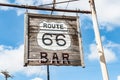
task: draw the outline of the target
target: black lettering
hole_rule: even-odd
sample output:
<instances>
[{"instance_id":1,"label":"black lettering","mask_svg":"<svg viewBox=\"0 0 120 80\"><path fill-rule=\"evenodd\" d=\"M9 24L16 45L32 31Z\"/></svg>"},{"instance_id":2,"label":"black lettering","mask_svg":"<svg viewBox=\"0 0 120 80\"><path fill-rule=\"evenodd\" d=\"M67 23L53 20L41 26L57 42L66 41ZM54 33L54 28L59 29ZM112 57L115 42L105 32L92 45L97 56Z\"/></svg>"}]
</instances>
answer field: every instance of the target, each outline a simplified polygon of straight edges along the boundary
<instances>
[{"instance_id":1,"label":"black lettering","mask_svg":"<svg viewBox=\"0 0 120 80\"><path fill-rule=\"evenodd\" d=\"M57 26L54 24L52 24L52 28L55 28Z\"/></svg>"},{"instance_id":2,"label":"black lettering","mask_svg":"<svg viewBox=\"0 0 120 80\"><path fill-rule=\"evenodd\" d=\"M56 28L59 29L59 24L56 24Z\"/></svg>"},{"instance_id":3,"label":"black lettering","mask_svg":"<svg viewBox=\"0 0 120 80\"><path fill-rule=\"evenodd\" d=\"M60 24L60 29L64 29L63 26L63 24Z\"/></svg>"},{"instance_id":4,"label":"black lettering","mask_svg":"<svg viewBox=\"0 0 120 80\"><path fill-rule=\"evenodd\" d=\"M69 54L66 53L62 53L63 63L64 64L70 64L69 58Z\"/></svg>"},{"instance_id":5,"label":"black lettering","mask_svg":"<svg viewBox=\"0 0 120 80\"><path fill-rule=\"evenodd\" d=\"M47 28L47 24L45 23L43 23L43 28Z\"/></svg>"},{"instance_id":6,"label":"black lettering","mask_svg":"<svg viewBox=\"0 0 120 80\"><path fill-rule=\"evenodd\" d=\"M58 57L56 53L53 53L52 63L57 63L55 62L59 63L59 61Z\"/></svg>"},{"instance_id":7,"label":"black lettering","mask_svg":"<svg viewBox=\"0 0 120 80\"><path fill-rule=\"evenodd\" d=\"M51 28L51 24L46 25L49 27L47 28Z\"/></svg>"},{"instance_id":8,"label":"black lettering","mask_svg":"<svg viewBox=\"0 0 120 80\"><path fill-rule=\"evenodd\" d=\"M47 28L60 29L64 29L63 24L58 24L60 23L56 24L58 23L54 24L48 23L43 23L43 28Z\"/></svg>"},{"instance_id":9,"label":"black lettering","mask_svg":"<svg viewBox=\"0 0 120 80\"><path fill-rule=\"evenodd\" d=\"M48 61L47 55L48 56L46 52L40 52L41 59L41 63L47 63Z\"/></svg>"}]
</instances>

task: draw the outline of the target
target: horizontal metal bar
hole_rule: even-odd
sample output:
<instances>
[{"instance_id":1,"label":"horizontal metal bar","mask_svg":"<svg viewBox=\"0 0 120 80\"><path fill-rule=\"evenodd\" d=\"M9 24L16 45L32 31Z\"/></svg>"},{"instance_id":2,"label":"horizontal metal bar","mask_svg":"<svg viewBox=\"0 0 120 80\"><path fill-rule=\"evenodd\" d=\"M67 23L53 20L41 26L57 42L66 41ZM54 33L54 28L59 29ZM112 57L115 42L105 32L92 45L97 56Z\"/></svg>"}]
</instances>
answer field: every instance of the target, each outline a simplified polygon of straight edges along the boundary
<instances>
[{"instance_id":1,"label":"horizontal metal bar","mask_svg":"<svg viewBox=\"0 0 120 80\"><path fill-rule=\"evenodd\" d=\"M0 6L6 6L11 7L24 8L28 9L41 10L52 11L65 12L78 13L91 14L91 11L81 10L70 10L66 9L68 10L62 9L58 9L54 8L56 9L51 8L47 8L38 6L32 6L24 5L10 4L0 3Z\"/></svg>"}]
</instances>

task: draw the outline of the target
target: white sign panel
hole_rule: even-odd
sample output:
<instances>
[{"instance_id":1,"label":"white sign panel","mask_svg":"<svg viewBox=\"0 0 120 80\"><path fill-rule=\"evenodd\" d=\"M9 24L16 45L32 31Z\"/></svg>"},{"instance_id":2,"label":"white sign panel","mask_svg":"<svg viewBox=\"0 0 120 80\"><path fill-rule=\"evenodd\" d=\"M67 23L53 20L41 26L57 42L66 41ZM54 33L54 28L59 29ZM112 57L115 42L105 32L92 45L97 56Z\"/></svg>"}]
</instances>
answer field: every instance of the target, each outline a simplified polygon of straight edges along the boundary
<instances>
[{"instance_id":1,"label":"white sign panel","mask_svg":"<svg viewBox=\"0 0 120 80\"><path fill-rule=\"evenodd\" d=\"M68 34L68 30L66 25L63 23L47 22L49 23L45 22L41 22L43 23L40 23L40 28L39 32L37 36L37 39L38 45L42 47L43 48L51 50L63 50L68 48L69 46L70 48L71 43L70 36L69 35L65 35L63 34Z\"/></svg>"},{"instance_id":2,"label":"white sign panel","mask_svg":"<svg viewBox=\"0 0 120 80\"><path fill-rule=\"evenodd\" d=\"M62 66L60 65L69 66L84 66L82 57L83 58L82 54L81 41L79 33L80 33L78 29L78 19L77 17L63 16L48 15L30 14L29 13L25 15L25 65L34 65L32 66L41 65L55 65Z\"/></svg>"}]
</instances>

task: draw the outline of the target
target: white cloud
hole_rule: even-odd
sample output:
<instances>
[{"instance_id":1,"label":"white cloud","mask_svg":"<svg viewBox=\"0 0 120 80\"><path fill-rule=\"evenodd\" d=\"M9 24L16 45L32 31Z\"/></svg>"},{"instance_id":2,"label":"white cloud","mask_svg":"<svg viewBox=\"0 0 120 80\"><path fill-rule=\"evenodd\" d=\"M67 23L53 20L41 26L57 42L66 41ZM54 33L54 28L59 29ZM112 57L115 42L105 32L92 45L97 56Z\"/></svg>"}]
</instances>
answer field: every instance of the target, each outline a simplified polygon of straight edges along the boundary
<instances>
[{"instance_id":1,"label":"white cloud","mask_svg":"<svg viewBox=\"0 0 120 80\"><path fill-rule=\"evenodd\" d=\"M107 22L102 22L104 21L100 22L100 29L106 30L105 29L107 30L105 31L111 31L115 29L115 26L114 28L112 22L111 24ZM99 18L99 20L100 20L100 19Z\"/></svg>"},{"instance_id":2,"label":"white cloud","mask_svg":"<svg viewBox=\"0 0 120 80\"><path fill-rule=\"evenodd\" d=\"M115 43L113 43L109 41L108 43L104 45L104 51L106 62L109 63L113 62L117 60L117 57L115 53L114 49L119 49L120 45ZM98 60L99 58L96 45L95 44L91 44L90 47L90 54L88 55L88 59L91 60Z\"/></svg>"},{"instance_id":3,"label":"white cloud","mask_svg":"<svg viewBox=\"0 0 120 80\"><path fill-rule=\"evenodd\" d=\"M35 79L30 79L33 80L44 80L41 78L33 78Z\"/></svg>"},{"instance_id":4,"label":"white cloud","mask_svg":"<svg viewBox=\"0 0 120 80\"><path fill-rule=\"evenodd\" d=\"M101 24L108 30L106 31L110 31L114 29L116 29L114 28L118 26L114 26L113 28L113 25L118 24L116 25L120 25L119 20L120 22L120 15L119 17L120 12L120 8L119 10L120 5L118 4L120 4L120 0L95 0L96 4L96 11L97 9L98 18L100 22L100 24Z\"/></svg>"},{"instance_id":5,"label":"white cloud","mask_svg":"<svg viewBox=\"0 0 120 80\"><path fill-rule=\"evenodd\" d=\"M113 26L116 25L120 25L120 18L119 13L120 15L120 8L119 10L120 5L118 4L120 4L120 0L95 0L95 3L97 12L98 20L101 27L102 25L102 29L106 29L108 31L114 30L116 27L120 27L118 26ZM76 9L85 10L90 10L90 7L89 0L79 0L81 1L70 2L68 7L67 8L71 9L75 9L76 11ZM66 8L67 4L68 3L63 3L65 4L58 4L57 6L58 8L62 8L64 9ZM57 2L65 1L67 0L57 0ZM71 14L65 13L65 15L73 15L73 14ZM62 13L57 13L62 15L64 14ZM47 2L50 2L50 0L47 0ZM74 16L75 15L76 15L75 13ZM88 18L90 18L89 16Z\"/></svg>"},{"instance_id":6,"label":"white cloud","mask_svg":"<svg viewBox=\"0 0 120 80\"><path fill-rule=\"evenodd\" d=\"M44 4L52 3L52 0L41 0L41 3Z\"/></svg>"},{"instance_id":7,"label":"white cloud","mask_svg":"<svg viewBox=\"0 0 120 80\"><path fill-rule=\"evenodd\" d=\"M15 0L15 3L19 4L30 5L41 5L42 1L46 1L44 0Z\"/></svg>"},{"instance_id":8,"label":"white cloud","mask_svg":"<svg viewBox=\"0 0 120 80\"><path fill-rule=\"evenodd\" d=\"M102 29L106 29L108 31L114 30L116 27L120 27L118 26L113 26L116 25L120 25L120 18L119 13L120 15L120 8L119 10L120 5L118 4L120 4L120 0L95 0L96 9L97 11L97 15L99 23L102 27ZM81 1L77 1L70 3L69 4L68 8L73 9L78 9L79 8L81 10L90 10L90 6L88 1L90 0L79 0ZM62 4L58 5L58 7L63 8L65 8L67 4ZM88 18L90 18L89 16Z\"/></svg>"},{"instance_id":9,"label":"white cloud","mask_svg":"<svg viewBox=\"0 0 120 80\"><path fill-rule=\"evenodd\" d=\"M117 75L117 80L120 80L120 74L118 77Z\"/></svg>"},{"instance_id":10,"label":"white cloud","mask_svg":"<svg viewBox=\"0 0 120 80\"><path fill-rule=\"evenodd\" d=\"M17 9L17 15L19 16L25 13L27 11L24 9ZM27 10L28 13L39 13L39 11L35 10Z\"/></svg>"},{"instance_id":11,"label":"white cloud","mask_svg":"<svg viewBox=\"0 0 120 80\"><path fill-rule=\"evenodd\" d=\"M118 20L120 20L119 13L120 15L120 9L119 11L120 4L119 6L120 2L119 0L110 0L112 1L108 0L96 0L96 6L98 13L99 17L100 15L100 19L102 19L104 21L108 21L118 23L117 19Z\"/></svg>"},{"instance_id":12,"label":"white cloud","mask_svg":"<svg viewBox=\"0 0 120 80\"><path fill-rule=\"evenodd\" d=\"M106 62L112 62L116 61L117 57L115 54L115 52L113 50L108 48L104 48L105 56Z\"/></svg>"},{"instance_id":13,"label":"white cloud","mask_svg":"<svg viewBox=\"0 0 120 80\"><path fill-rule=\"evenodd\" d=\"M95 0L95 2L97 13L98 19L100 23L100 24L104 25L105 28L109 31L114 29L115 27L112 26L112 24L116 24L120 25L119 20L120 22L120 15L119 17L120 12L120 8L119 10L120 5L118 4L120 4L120 0ZM89 0L82 0L78 1L70 2L68 7L66 8L73 9L88 10L90 10L90 7ZM57 7L62 8L64 8L65 9L67 5L67 3L63 3L65 4L58 4ZM57 2L65 1L67 0L57 0ZM50 0L46 0L49 2L50 2Z\"/></svg>"},{"instance_id":14,"label":"white cloud","mask_svg":"<svg viewBox=\"0 0 120 80\"><path fill-rule=\"evenodd\" d=\"M104 42L106 38L105 36L101 36L102 43L103 42Z\"/></svg>"},{"instance_id":15,"label":"white cloud","mask_svg":"<svg viewBox=\"0 0 120 80\"><path fill-rule=\"evenodd\" d=\"M17 15L19 16L25 13L25 10L23 9L17 9Z\"/></svg>"},{"instance_id":16,"label":"white cloud","mask_svg":"<svg viewBox=\"0 0 120 80\"><path fill-rule=\"evenodd\" d=\"M15 3L27 5L33 5L34 1L35 0L16 0Z\"/></svg>"},{"instance_id":17,"label":"white cloud","mask_svg":"<svg viewBox=\"0 0 120 80\"><path fill-rule=\"evenodd\" d=\"M95 0L96 7L98 19L100 24L102 27L102 29L106 29L108 31L114 30L116 27L120 27L118 26L113 26L116 25L120 25L120 18L119 13L120 15L120 8L119 10L120 5L118 4L120 4L120 0ZM81 0L79 1L69 2L69 4L67 8L77 10L75 9L86 10L90 10L89 0ZM52 3L52 1L50 0L15 0L15 2L13 3L28 5L35 5L39 6L37 5ZM57 8L61 8L65 9L68 3L64 3L62 4L57 4L56 6ZM24 13L24 11L19 9L17 10L16 10L19 16L20 15ZM0 0L0 2L7 3L9 3L8 0ZM55 0L58 2L66 1L68 0ZM8 8L2 7L1 8L1 9L6 10L8 10ZM63 15L63 13L57 13L62 15ZM69 13L65 13L67 16L68 14ZM74 14L70 14L68 15L73 15ZM90 18L89 16L88 18Z\"/></svg>"},{"instance_id":18,"label":"white cloud","mask_svg":"<svg viewBox=\"0 0 120 80\"><path fill-rule=\"evenodd\" d=\"M34 67L36 66L32 67L34 66L25 67L23 66L24 64L24 46L22 45L17 48L13 48L9 46L0 45L0 70L6 70L12 73L19 72L21 72L29 76L29 75L38 74L36 75L41 75L46 74L45 71L45 67L44 66L38 67L40 66Z\"/></svg>"},{"instance_id":19,"label":"white cloud","mask_svg":"<svg viewBox=\"0 0 120 80\"><path fill-rule=\"evenodd\" d=\"M91 44L90 47L90 52L89 57L88 55L89 60L94 60L99 59L99 57L97 53L97 49L95 44Z\"/></svg>"},{"instance_id":20,"label":"white cloud","mask_svg":"<svg viewBox=\"0 0 120 80\"><path fill-rule=\"evenodd\" d=\"M31 6L36 5L40 5L41 3L41 1L39 0L16 0L15 3L25 5L33 5ZM17 15L20 16L20 15L25 13L27 11L24 9L17 9L16 12L17 10ZM37 10L33 10L27 9L29 13L39 13L39 11Z\"/></svg>"},{"instance_id":21,"label":"white cloud","mask_svg":"<svg viewBox=\"0 0 120 80\"><path fill-rule=\"evenodd\" d=\"M11 9L10 7L0 6L0 10L6 10L4 11ZM0 3L9 3L9 1L7 0L0 0Z\"/></svg>"},{"instance_id":22,"label":"white cloud","mask_svg":"<svg viewBox=\"0 0 120 80\"><path fill-rule=\"evenodd\" d=\"M0 0L0 3L7 3L9 1L7 0Z\"/></svg>"},{"instance_id":23,"label":"white cloud","mask_svg":"<svg viewBox=\"0 0 120 80\"><path fill-rule=\"evenodd\" d=\"M38 75L46 75L46 71L45 67L41 66L43 67L35 66L37 67L33 66L28 66L30 67L27 67L21 70L22 71L26 74L28 75L26 76L30 76L35 74Z\"/></svg>"},{"instance_id":24,"label":"white cloud","mask_svg":"<svg viewBox=\"0 0 120 80\"><path fill-rule=\"evenodd\" d=\"M23 65L22 63L23 59L23 46L22 44L19 48L13 49L6 46L4 47L2 44L2 50L0 52L0 62L1 66L0 67L8 70L9 71L17 71L21 69Z\"/></svg>"},{"instance_id":25,"label":"white cloud","mask_svg":"<svg viewBox=\"0 0 120 80\"><path fill-rule=\"evenodd\" d=\"M90 9L88 0L81 0L79 1L75 1L67 3L57 4L57 7L62 8L66 9L65 8L67 7L67 9L76 9L74 10L79 9L84 10L82 9L89 10ZM60 2L67 1L69 0L57 0L57 2ZM67 6L67 5L68 5L69 6Z\"/></svg>"}]
</instances>

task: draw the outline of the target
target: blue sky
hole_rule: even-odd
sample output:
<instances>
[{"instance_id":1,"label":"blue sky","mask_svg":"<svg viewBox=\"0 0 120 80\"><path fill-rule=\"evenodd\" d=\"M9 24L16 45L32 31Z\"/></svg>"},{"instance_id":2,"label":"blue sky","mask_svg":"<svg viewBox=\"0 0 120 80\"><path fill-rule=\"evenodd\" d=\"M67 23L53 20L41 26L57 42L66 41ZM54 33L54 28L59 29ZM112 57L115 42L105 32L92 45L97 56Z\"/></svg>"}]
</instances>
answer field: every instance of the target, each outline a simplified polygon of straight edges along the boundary
<instances>
[{"instance_id":1,"label":"blue sky","mask_svg":"<svg viewBox=\"0 0 120 80\"><path fill-rule=\"evenodd\" d=\"M46 75L46 66L34 67L36 66L23 67L24 53L24 16L25 10L23 9L14 8L2 7L0 5L0 71L2 71L7 70L10 74L14 75L13 79L9 78L9 80L47 80ZM120 31L120 9L119 11L120 5L119 6L120 2L119 0L95 0L98 19L102 42L104 47L105 56L110 80L120 80L120 61L119 63L120 57L120 37L119 39ZM102 75L100 66L99 62L99 58L97 52L94 34L91 17L91 15L84 15L80 14L80 20L82 37L83 43L84 55L85 69L80 66L76 67L70 66L50 66L50 80L98 80L102 80ZM38 5L52 2L52 0L0 0L0 2L5 3L23 4L34 5ZM67 8L71 9L75 9L77 8L81 9L90 10L89 7L88 0L81 0L76 2L70 3L69 4ZM29 12L45 14L50 14L50 12L28 10ZM61 13L55 13L54 11L53 16L54 14L63 15L73 15L75 14ZM55 7L62 8L66 8L66 4L60 4L62 5L58 5ZM0 80L4 80L4 75L0 74ZM66 1L64 0L56 0L59 1Z\"/></svg>"}]
</instances>

